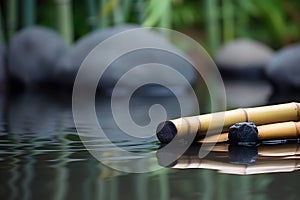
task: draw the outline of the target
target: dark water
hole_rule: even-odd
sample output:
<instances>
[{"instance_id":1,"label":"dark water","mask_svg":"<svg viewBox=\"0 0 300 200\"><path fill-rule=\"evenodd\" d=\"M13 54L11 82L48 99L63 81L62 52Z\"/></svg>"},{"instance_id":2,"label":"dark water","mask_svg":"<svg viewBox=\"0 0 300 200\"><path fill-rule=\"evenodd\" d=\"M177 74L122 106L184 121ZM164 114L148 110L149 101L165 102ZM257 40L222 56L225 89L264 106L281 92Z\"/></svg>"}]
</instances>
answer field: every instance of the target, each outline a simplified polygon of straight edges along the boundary
<instances>
[{"instance_id":1,"label":"dark water","mask_svg":"<svg viewBox=\"0 0 300 200\"><path fill-rule=\"evenodd\" d=\"M96 98L96 107L98 118L113 144L100 140L95 144L87 138L85 142L91 144L86 147L76 131L73 120L71 102L67 95L57 95L30 93L25 93L21 95L0 95L1 114L0 125L0 198L9 200L20 199L28 200L35 199L112 199L214 199L297 199L300 195L298 179L300 177L298 157L298 147L296 143L281 145L278 151L283 154L276 153L277 146L271 146L271 150L263 146L254 150L253 158L257 165L234 162L228 151L228 146L220 147L201 160L197 158L197 151L193 150L187 155L177 162L177 168L187 168L185 169L175 169L176 165L164 168L159 165L161 157L157 153L159 145L155 137L143 139L133 139L129 136L124 136L111 119L109 98ZM228 83L228 101L229 107L262 105L271 101L276 102L285 101L278 97L270 97L269 87L264 83L248 86L238 83ZM172 97L137 97L131 104L132 117L138 124L143 125L149 123L148 109L150 105L157 103L164 105L168 111L168 118L173 118L179 116L178 102ZM160 170L144 173L126 173L111 168L105 165L126 166L127 162L133 160L137 169L153 169L160 166ZM125 155L115 150L114 145L126 151L141 153L148 153L148 157L137 157ZM99 161L91 155L87 149L97 149L104 162ZM193 104L185 114L194 114ZM239 172L255 174L253 175L233 175ZM220 165L227 169L220 173ZM274 152L275 147L275 155L269 155L268 152ZM186 169L190 167L200 169ZM248 94L245 90L251 90ZM241 100L246 98L247 102Z\"/></svg>"}]
</instances>

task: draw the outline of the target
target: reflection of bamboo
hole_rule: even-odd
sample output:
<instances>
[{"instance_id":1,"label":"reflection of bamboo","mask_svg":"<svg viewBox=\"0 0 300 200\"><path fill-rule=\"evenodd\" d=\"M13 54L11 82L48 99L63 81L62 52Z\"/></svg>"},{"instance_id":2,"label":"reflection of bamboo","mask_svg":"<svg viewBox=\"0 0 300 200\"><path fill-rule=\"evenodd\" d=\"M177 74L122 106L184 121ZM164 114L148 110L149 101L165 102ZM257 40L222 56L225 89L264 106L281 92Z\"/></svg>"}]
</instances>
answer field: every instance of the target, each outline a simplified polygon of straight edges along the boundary
<instances>
[{"instance_id":1,"label":"reflection of bamboo","mask_svg":"<svg viewBox=\"0 0 300 200\"><path fill-rule=\"evenodd\" d=\"M18 157L13 155L11 165L12 166L9 171L11 172L11 175L9 180L8 183L11 193L10 193L11 195L9 199L13 199L11 200L17 199L17 195L21 193L19 192L18 188L17 183L21 174L19 170L19 165L20 161ZM12 152L14 152L14 155L17 155L17 148L18 148L20 143L16 142L16 146L13 147Z\"/></svg>"},{"instance_id":2,"label":"reflection of bamboo","mask_svg":"<svg viewBox=\"0 0 300 200\"><path fill-rule=\"evenodd\" d=\"M137 174L136 177L135 181L136 185L135 188L136 186L136 199L141 199L148 200L148 192L147 188L149 188L148 183L148 176L145 174Z\"/></svg>"},{"instance_id":3,"label":"reflection of bamboo","mask_svg":"<svg viewBox=\"0 0 300 200\"><path fill-rule=\"evenodd\" d=\"M196 139L198 139L204 136L208 130L211 132L215 132L227 130L232 125L238 122L250 121L255 123L257 125L262 125L281 122L292 121L296 121L299 119L300 107L300 103L289 103L277 105L267 106L251 108L243 108L222 112L202 115L171 120L162 123L158 126L157 135L158 138L161 142L166 143L170 142L176 135L183 136L197 132Z\"/></svg>"},{"instance_id":4,"label":"reflection of bamboo","mask_svg":"<svg viewBox=\"0 0 300 200\"><path fill-rule=\"evenodd\" d=\"M67 165L69 161L69 157L72 153L69 149L69 140L63 137L66 137L62 135L61 135L57 138L59 138L61 147L61 153L58 158L58 160L59 162L54 166L56 170L57 175L55 181L55 185L57 186L53 197L54 200L61 200L66 198L66 196L68 189L68 185L69 187L67 180L69 176L69 171L67 167L65 166Z\"/></svg>"},{"instance_id":5,"label":"reflection of bamboo","mask_svg":"<svg viewBox=\"0 0 300 200\"><path fill-rule=\"evenodd\" d=\"M211 169L216 170L222 173L235 174L245 175L256 174L268 173L283 172L291 172L299 169L300 165L300 161L295 159L293 160L260 160L256 161L255 165L239 165L223 162L211 160L203 159L202 160L195 156L193 157L178 159L176 165L172 166L172 168L179 169L199 168L206 169Z\"/></svg>"},{"instance_id":6,"label":"reflection of bamboo","mask_svg":"<svg viewBox=\"0 0 300 200\"><path fill-rule=\"evenodd\" d=\"M260 146L259 149L259 154L260 156L279 157L288 157L299 156L300 154L300 145L296 143L292 143L290 144L281 145L265 146Z\"/></svg>"},{"instance_id":7,"label":"reflection of bamboo","mask_svg":"<svg viewBox=\"0 0 300 200\"><path fill-rule=\"evenodd\" d=\"M179 169L184 169L199 168L216 170L223 173L236 174L258 174L262 173L285 172L289 172L297 170L300 168L300 160L298 148L300 145L294 143L292 144L286 144L273 146L265 145L266 146L251 147L229 148L228 144L219 144L213 148L211 153L210 153L203 159L199 158L199 152L201 148L200 146L189 149L179 158L173 160L172 165L168 167ZM171 153L174 151L164 150L162 147L157 154L158 163L163 164L165 159L169 157L177 158ZM254 158L254 162L246 162L244 161L248 159L250 161ZM241 148L247 148L247 150Z\"/></svg>"},{"instance_id":8,"label":"reflection of bamboo","mask_svg":"<svg viewBox=\"0 0 300 200\"><path fill-rule=\"evenodd\" d=\"M261 158L263 159L267 157L280 157L286 159L292 159L296 158L300 156L300 145L297 143L289 143L291 144L271 145L261 145L257 147L258 149L258 155L261 156L257 158L259 159ZM225 144L221 143L223 144L216 145L212 148L212 152L220 154L223 153L227 153L229 145L227 144ZM199 146L198 150L198 152L200 148ZM198 154L194 152L193 154Z\"/></svg>"},{"instance_id":9,"label":"reflection of bamboo","mask_svg":"<svg viewBox=\"0 0 300 200\"><path fill-rule=\"evenodd\" d=\"M159 177L159 182L160 194L160 198L158 199L170 199L170 196L169 189L170 191L169 184L167 170L163 169L165 170L160 170Z\"/></svg>"},{"instance_id":10,"label":"reflection of bamboo","mask_svg":"<svg viewBox=\"0 0 300 200\"><path fill-rule=\"evenodd\" d=\"M300 122L283 122L281 123L277 123L259 126L257 127L258 131L258 140L269 140L280 139L299 138L300 136ZM228 133L224 133L222 134L209 136L203 139L200 139L199 142L214 142L212 143L219 142L226 142L228 139Z\"/></svg>"}]
</instances>

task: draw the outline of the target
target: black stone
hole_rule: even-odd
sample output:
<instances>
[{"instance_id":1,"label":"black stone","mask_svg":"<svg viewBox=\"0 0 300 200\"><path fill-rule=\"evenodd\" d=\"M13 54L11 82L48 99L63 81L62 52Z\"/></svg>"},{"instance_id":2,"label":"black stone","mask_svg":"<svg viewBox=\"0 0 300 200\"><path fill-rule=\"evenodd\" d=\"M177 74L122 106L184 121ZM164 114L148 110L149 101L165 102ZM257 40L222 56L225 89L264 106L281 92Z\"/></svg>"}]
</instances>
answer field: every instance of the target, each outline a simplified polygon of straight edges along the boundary
<instances>
[{"instance_id":1,"label":"black stone","mask_svg":"<svg viewBox=\"0 0 300 200\"><path fill-rule=\"evenodd\" d=\"M160 142L164 143L168 143L172 141L172 139L176 136L177 132L177 128L176 127L173 123L169 121L166 121L159 124L156 131L157 137L158 138Z\"/></svg>"},{"instance_id":2,"label":"black stone","mask_svg":"<svg viewBox=\"0 0 300 200\"><path fill-rule=\"evenodd\" d=\"M242 123L237 123L231 126L229 129L228 139L230 144L241 145L245 145L247 146L252 145L256 145L256 144L258 140L258 130L256 126L253 122L240 122Z\"/></svg>"}]
</instances>

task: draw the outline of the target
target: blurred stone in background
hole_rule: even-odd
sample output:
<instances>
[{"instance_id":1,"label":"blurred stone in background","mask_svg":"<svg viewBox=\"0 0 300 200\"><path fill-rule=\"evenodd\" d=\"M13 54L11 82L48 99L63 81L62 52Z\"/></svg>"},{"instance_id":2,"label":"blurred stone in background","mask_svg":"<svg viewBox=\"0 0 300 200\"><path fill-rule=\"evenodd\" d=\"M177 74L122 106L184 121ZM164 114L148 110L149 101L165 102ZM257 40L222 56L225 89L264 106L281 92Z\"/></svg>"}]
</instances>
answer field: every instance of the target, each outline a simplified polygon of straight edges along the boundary
<instances>
[{"instance_id":1,"label":"blurred stone in background","mask_svg":"<svg viewBox=\"0 0 300 200\"><path fill-rule=\"evenodd\" d=\"M50 29L43 27L36 26L32 26L21 30L14 35L9 42L8 47L7 56L8 72L11 79L14 84L30 88L36 88L40 86L45 83L54 83L54 78L57 71L56 64L60 57L65 55L67 46L63 39L54 31Z\"/></svg>"},{"instance_id":2,"label":"blurred stone in background","mask_svg":"<svg viewBox=\"0 0 300 200\"><path fill-rule=\"evenodd\" d=\"M294 44L286 47L280 50L274 54L268 63L266 69L266 74L268 78L272 83L274 87L275 90L282 91L298 89L299 91L300 87L300 44L298 43L299 44Z\"/></svg>"},{"instance_id":3,"label":"blurred stone in background","mask_svg":"<svg viewBox=\"0 0 300 200\"><path fill-rule=\"evenodd\" d=\"M129 39L116 42L112 39L106 47L105 51L95 47L103 41L113 35L136 28L140 28L139 26L127 24L96 31L84 36L72 45L66 57L62 57L58 64L58 68L60 71L57 79L65 83L62 84L73 86L75 77L80 66L85 59L85 65L88 65L92 70L98 68L107 69L100 80L101 89L109 93L111 92L118 80L130 70L138 66L151 63L163 64L172 68L178 71L178 73L184 76L190 84L194 84L196 80L196 76L192 65L187 60L184 54L181 53L179 49L174 46L161 34L149 29L141 29L131 32L124 37ZM123 82L124 89L135 87L137 82L146 82L150 77L155 83L155 80L164 80L165 86L176 87L185 87L180 80L176 80L171 74L166 72L162 67L155 71L144 68L135 69L131 72L135 77L132 79L126 79L126 82ZM146 44L151 44L155 47L159 47L160 49L156 48L130 49L131 46L134 47L133 43L138 44L143 44L145 40ZM161 87L151 85L146 89L148 93L157 92L161 95ZM108 58L112 57L112 55L116 57L108 67L105 64ZM123 55L123 52L119 51L125 46L129 47L130 51ZM183 58L175 54L180 52ZM90 80L87 76L87 82Z\"/></svg>"},{"instance_id":4,"label":"blurred stone in background","mask_svg":"<svg viewBox=\"0 0 300 200\"><path fill-rule=\"evenodd\" d=\"M223 45L218 51L215 59L216 63L219 68L221 73L224 78L230 78L243 80L248 79L260 79L264 78L264 67L271 57L273 53L273 50L264 44L254 40L246 39L237 39L233 41Z\"/></svg>"}]
</instances>

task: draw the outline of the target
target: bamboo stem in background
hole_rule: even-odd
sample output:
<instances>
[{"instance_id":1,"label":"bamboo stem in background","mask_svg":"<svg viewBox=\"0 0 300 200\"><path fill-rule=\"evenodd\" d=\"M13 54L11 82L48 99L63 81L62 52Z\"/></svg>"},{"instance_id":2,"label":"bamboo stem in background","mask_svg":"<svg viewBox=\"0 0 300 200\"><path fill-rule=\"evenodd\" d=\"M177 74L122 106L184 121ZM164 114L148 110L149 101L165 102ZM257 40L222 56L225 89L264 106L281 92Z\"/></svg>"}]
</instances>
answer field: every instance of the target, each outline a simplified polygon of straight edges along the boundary
<instances>
[{"instance_id":1,"label":"bamboo stem in background","mask_svg":"<svg viewBox=\"0 0 300 200\"><path fill-rule=\"evenodd\" d=\"M249 37L249 33L247 30L249 23L250 18L250 14L248 10L245 8L249 8L252 5L250 1L248 0L241 0L237 2L239 3L236 9L236 36L239 37ZM248 5L249 3L250 2L250 6Z\"/></svg>"},{"instance_id":2,"label":"bamboo stem in background","mask_svg":"<svg viewBox=\"0 0 300 200\"><path fill-rule=\"evenodd\" d=\"M72 9L72 4L71 0L55 0L56 5L57 9L57 16L58 30L59 32L68 44L71 44L73 41L74 37L73 28Z\"/></svg>"},{"instance_id":3,"label":"bamboo stem in background","mask_svg":"<svg viewBox=\"0 0 300 200\"><path fill-rule=\"evenodd\" d=\"M17 29L17 28L18 20L17 22L18 16L17 12L18 8L18 1L16 0L11 0L7 1L7 26L8 40L13 36Z\"/></svg>"},{"instance_id":4,"label":"bamboo stem in background","mask_svg":"<svg viewBox=\"0 0 300 200\"><path fill-rule=\"evenodd\" d=\"M144 6L145 4L144 0L134 0L133 7L134 5L134 14L135 22L138 24L142 24L143 21L145 16L145 10Z\"/></svg>"},{"instance_id":5,"label":"bamboo stem in background","mask_svg":"<svg viewBox=\"0 0 300 200\"><path fill-rule=\"evenodd\" d=\"M167 28L171 28L172 22L171 23L172 19L171 20L172 12L172 4L171 6L172 1L168 0L165 0L164 12L163 13L160 20L159 25L160 27Z\"/></svg>"},{"instance_id":6,"label":"bamboo stem in background","mask_svg":"<svg viewBox=\"0 0 300 200\"><path fill-rule=\"evenodd\" d=\"M132 2L134 1L130 0L122 0L121 3L122 3L121 6L123 11L124 19L127 20L129 18L131 10L131 7L133 3ZM142 21L139 23L137 24L140 24L142 23Z\"/></svg>"},{"instance_id":7,"label":"bamboo stem in background","mask_svg":"<svg viewBox=\"0 0 300 200\"><path fill-rule=\"evenodd\" d=\"M219 17L219 13L218 0L205 0L206 20L206 28L207 32L206 33L206 37L208 42L208 46L211 53L214 56L216 52L220 42L220 32Z\"/></svg>"},{"instance_id":8,"label":"bamboo stem in background","mask_svg":"<svg viewBox=\"0 0 300 200\"><path fill-rule=\"evenodd\" d=\"M22 26L25 27L31 26L35 24L36 18L36 11L35 7L36 1L34 0L23 0L22 3Z\"/></svg>"},{"instance_id":9,"label":"bamboo stem in background","mask_svg":"<svg viewBox=\"0 0 300 200\"><path fill-rule=\"evenodd\" d=\"M222 112L202 115L190 117L181 118L167 121L162 123L158 126L157 132L157 136L160 141L164 143L169 143L177 134L180 138L186 136L189 134L197 134L195 138L197 140L206 135L207 131L211 133L218 133L222 132L227 131L229 127L236 123L241 122L252 122L258 125L262 125L281 122L294 121L298 121L300 117L300 103L287 103L277 105L257 107L251 108L241 108L233 110Z\"/></svg>"},{"instance_id":10,"label":"bamboo stem in background","mask_svg":"<svg viewBox=\"0 0 300 200\"><path fill-rule=\"evenodd\" d=\"M3 20L2 9L0 6L0 45L4 46L6 45L4 33L4 27Z\"/></svg>"},{"instance_id":11,"label":"bamboo stem in background","mask_svg":"<svg viewBox=\"0 0 300 200\"><path fill-rule=\"evenodd\" d=\"M89 17L88 18L88 23L91 31L94 31L97 27L96 21L97 19L97 11L96 7L97 8L95 0L88 0L86 1L87 3Z\"/></svg>"},{"instance_id":12,"label":"bamboo stem in background","mask_svg":"<svg viewBox=\"0 0 300 200\"><path fill-rule=\"evenodd\" d=\"M109 0L100 0L99 5L99 17L100 15L99 26L101 28L105 28L109 26L109 18L108 11L105 10L107 10L106 7L108 7L109 3Z\"/></svg>"},{"instance_id":13,"label":"bamboo stem in background","mask_svg":"<svg viewBox=\"0 0 300 200\"><path fill-rule=\"evenodd\" d=\"M113 18L113 24L116 25L122 24L125 20L124 16L125 18L125 16L122 9L120 5L121 2L118 0L116 2L116 3L112 9L114 10L112 10Z\"/></svg>"},{"instance_id":14,"label":"bamboo stem in background","mask_svg":"<svg viewBox=\"0 0 300 200\"><path fill-rule=\"evenodd\" d=\"M234 19L234 11L233 4L231 0L223 0L222 3L223 4L222 6L223 30L223 38L225 42L229 41L234 39L235 32Z\"/></svg>"},{"instance_id":15,"label":"bamboo stem in background","mask_svg":"<svg viewBox=\"0 0 300 200\"><path fill-rule=\"evenodd\" d=\"M285 139L296 138L300 138L300 122L293 122L289 121L291 122L286 122L270 124L267 125L257 126L258 132L258 140L268 140ZM209 136L205 138L198 141L198 142L203 143L207 143L224 142L228 141L228 133L221 133L223 134Z\"/></svg>"}]
</instances>

